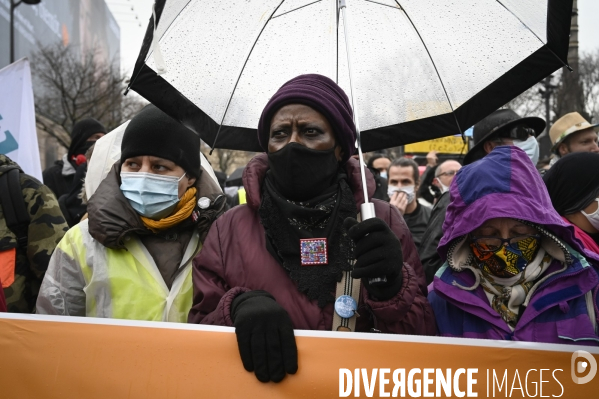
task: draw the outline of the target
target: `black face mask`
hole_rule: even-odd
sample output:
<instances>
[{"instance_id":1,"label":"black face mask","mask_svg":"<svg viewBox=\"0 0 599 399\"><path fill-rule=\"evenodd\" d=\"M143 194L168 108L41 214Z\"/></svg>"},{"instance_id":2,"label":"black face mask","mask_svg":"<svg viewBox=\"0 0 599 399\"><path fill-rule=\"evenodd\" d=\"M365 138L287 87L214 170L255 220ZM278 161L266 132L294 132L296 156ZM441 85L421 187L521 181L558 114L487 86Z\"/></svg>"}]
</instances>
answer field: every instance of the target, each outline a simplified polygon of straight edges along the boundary
<instances>
[{"instance_id":1,"label":"black face mask","mask_svg":"<svg viewBox=\"0 0 599 399\"><path fill-rule=\"evenodd\" d=\"M338 173L339 163L335 156L335 147L325 151L311 149L297 143L289 143L279 151L268 154L270 172L276 188L283 197L295 201L306 201L319 195L333 184Z\"/></svg>"},{"instance_id":2,"label":"black face mask","mask_svg":"<svg viewBox=\"0 0 599 399\"><path fill-rule=\"evenodd\" d=\"M73 153L73 155L85 155L91 146L95 144L95 141L87 141L83 143L82 143L80 147L76 149Z\"/></svg>"}]
</instances>

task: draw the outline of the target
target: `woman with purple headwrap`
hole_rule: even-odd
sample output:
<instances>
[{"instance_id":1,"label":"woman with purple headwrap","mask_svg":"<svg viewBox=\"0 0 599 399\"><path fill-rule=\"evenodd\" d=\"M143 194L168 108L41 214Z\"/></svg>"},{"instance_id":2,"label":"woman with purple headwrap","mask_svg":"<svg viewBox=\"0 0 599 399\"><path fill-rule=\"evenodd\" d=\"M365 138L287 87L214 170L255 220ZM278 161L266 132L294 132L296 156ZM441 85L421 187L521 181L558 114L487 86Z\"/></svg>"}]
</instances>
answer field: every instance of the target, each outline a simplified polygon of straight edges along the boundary
<instances>
[{"instance_id":1,"label":"woman with purple headwrap","mask_svg":"<svg viewBox=\"0 0 599 399\"><path fill-rule=\"evenodd\" d=\"M427 301L424 275L411 235L397 209L382 201L373 200L377 217L358 223L360 205L364 200L358 162L350 157L355 151L356 132L351 106L345 93L335 82L321 75L302 75L287 82L274 95L264 109L258 125L259 140L266 153L256 156L246 167L243 178L248 204L236 207L221 217L211 229L201 253L194 261L194 300L188 321L195 323L235 326L240 354L246 371L254 371L260 381L281 381L285 375L295 373L299 367L293 329L328 330L416 334L435 334L434 316ZM375 181L367 170L367 184L369 196L375 192ZM357 287L348 295L343 294L348 287Z\"/></svg>"}]
</instances>

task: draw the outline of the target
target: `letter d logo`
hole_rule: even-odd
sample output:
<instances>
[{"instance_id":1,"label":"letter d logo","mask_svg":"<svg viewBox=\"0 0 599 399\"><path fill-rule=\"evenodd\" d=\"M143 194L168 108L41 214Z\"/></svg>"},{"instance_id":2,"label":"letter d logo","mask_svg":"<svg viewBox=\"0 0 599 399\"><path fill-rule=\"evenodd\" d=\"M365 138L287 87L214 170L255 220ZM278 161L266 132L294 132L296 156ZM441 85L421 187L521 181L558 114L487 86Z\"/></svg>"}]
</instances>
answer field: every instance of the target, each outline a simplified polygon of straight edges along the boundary
<instances>
[{"instance_id":1,"label":"letter d logo","mask_svg":"<svg viewBox=\"0 0 599 399\"><path fill-rule=\"evenodd\" d=\"M572 354L571 363L571 376L574 383L579 384L585 384L591 381L595 376L597 372L597 363L595 359L591 354L587 352L582 350L578 350ZM581 374L585 372L590 365L590 369L588 373L585 377L577 377L577 374ZM580 361L579 357L580 358L584 358L586 361Z\"/></svg>"}]
</instances>

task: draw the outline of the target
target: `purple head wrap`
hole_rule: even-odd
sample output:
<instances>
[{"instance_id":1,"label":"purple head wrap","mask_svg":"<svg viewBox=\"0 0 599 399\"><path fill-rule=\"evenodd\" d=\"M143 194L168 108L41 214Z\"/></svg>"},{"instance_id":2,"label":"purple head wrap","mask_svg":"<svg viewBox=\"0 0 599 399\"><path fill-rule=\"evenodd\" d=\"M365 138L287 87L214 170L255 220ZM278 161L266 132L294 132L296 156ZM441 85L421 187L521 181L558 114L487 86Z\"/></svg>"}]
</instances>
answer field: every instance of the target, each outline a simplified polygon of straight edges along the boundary
<instances>
[{"instance_id":1,"label":"purple head wrap","mask_svg":"<svg viewBox=\"0 0 599 399\"><path fill-rule=\"evenodd\" d=\"M294 104L301 104L309 106L324 115L332 126L337 143L343 150L343 157L342 162L346 162L355 151L356 132L351 105L345 92L332 80L324 76L316 74L306 74L293 78L280 87L264 108L258 124L258 137L261 147L267 152L270 128L270 124L275 113L285 105Z\"/></svg>"}]
</instances>

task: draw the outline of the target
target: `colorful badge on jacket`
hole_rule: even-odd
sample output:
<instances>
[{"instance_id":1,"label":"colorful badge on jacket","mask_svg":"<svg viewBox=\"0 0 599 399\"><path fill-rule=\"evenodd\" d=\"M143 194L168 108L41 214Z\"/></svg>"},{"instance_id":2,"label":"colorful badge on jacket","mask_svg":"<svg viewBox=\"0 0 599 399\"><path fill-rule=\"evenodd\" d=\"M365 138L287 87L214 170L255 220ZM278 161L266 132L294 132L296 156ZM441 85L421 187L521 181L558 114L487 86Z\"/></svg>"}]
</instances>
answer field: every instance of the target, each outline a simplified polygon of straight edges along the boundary
<instances>
[{"instance_id":1,"label":"colorful badge on jacket","mask_svg":"<svg viewBox=\"0 0 599 399\"><path fill-rule=\"evenodd\" d=\"M300 248L301 264L302 266L319 265L328 265L328 253L327 238L313 238L311 239L300 239Z\"/></svg>"}]
</instances>

